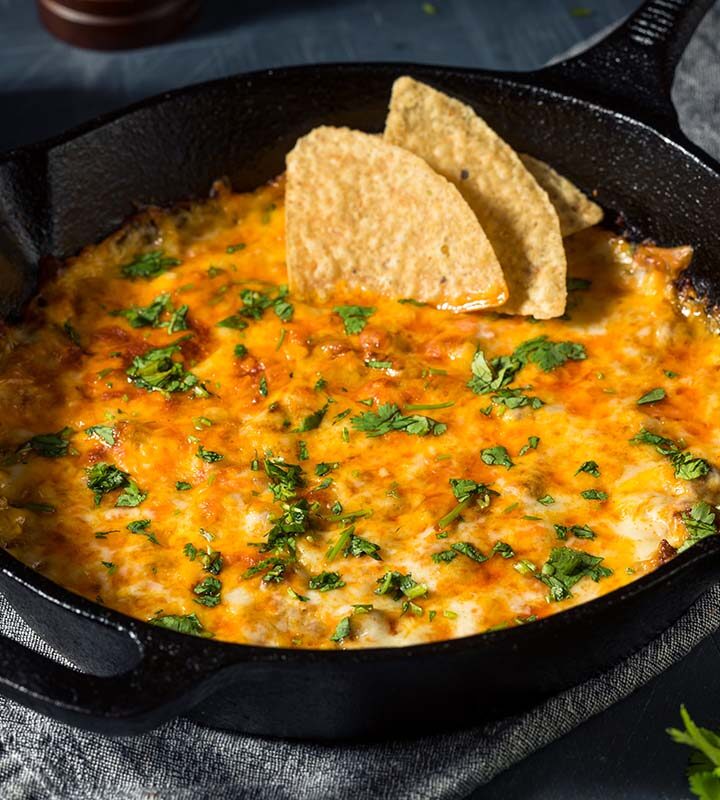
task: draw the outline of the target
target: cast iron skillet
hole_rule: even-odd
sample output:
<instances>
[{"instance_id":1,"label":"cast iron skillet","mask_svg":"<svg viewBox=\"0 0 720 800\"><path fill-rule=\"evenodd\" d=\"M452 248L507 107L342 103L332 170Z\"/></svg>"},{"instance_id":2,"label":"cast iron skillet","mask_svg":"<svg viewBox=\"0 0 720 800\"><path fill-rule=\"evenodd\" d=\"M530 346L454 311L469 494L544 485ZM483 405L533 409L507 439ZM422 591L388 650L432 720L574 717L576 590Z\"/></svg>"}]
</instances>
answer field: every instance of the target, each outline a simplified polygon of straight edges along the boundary
<instances>
[{"instance_id":1,"label":"cast iron skillet","mask_svg":"<svg viewBox=\"0 0 720 800\"><path fill-rule=\"evenodd\" d=\"M318 124L344 124L374 132L382 129L392 80L406 72L468 101L517 149L544 158L587 190L597 188L599 201L613 213L620 212L630 230L666 245L692 243L697 251L688 278L714 308L720 304L720 166L682 135L669 96L672 75L684 47L712 0L652 0L601 44L575 59L526 75L416 65L374 64L310 66L241 75L162 95L42 145L14 151L0 160L0 275L5 316L15 312L35 289L38 259L47 253L63 258L114 230L138 203L170 204L184 197L205 195L213 179L228 174L236 189L251 190L282 171L285 155L297 138ZM67 668L5 637L0 637L0 693L65 722L110 734L135 734L182 713L209 725L263 735L328 739L406 734L472 724L526 707L611 666L667 627L720 576L720 536L704 540L648 576L592 602L529 625L453 641L395 649L308 651L236 645L179 635L111 611L60 588L0 550L0 586L6 597L36 632L84 671Z\"/></svg>"}]
</instances>

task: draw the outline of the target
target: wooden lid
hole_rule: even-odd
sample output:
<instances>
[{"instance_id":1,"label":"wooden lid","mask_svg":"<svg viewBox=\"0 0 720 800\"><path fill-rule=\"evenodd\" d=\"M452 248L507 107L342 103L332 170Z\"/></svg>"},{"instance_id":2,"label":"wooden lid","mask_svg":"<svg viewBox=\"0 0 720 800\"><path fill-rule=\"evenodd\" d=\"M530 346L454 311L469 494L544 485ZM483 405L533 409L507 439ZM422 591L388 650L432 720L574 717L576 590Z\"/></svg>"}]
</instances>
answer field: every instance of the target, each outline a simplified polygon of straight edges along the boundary
<instances>
[{"instance_id":1,"label":"wooden lid","mask_svg":"<svg viewBox=\"0 0 720 800\"><path fill-rule=\"evenodd\" d=\"M200 5L200 0L37 0L40 19L48 30L57 37L78 47L102 50L130 49L155 44L177 36L194 17Z\"/></svg>"}]
</instances>

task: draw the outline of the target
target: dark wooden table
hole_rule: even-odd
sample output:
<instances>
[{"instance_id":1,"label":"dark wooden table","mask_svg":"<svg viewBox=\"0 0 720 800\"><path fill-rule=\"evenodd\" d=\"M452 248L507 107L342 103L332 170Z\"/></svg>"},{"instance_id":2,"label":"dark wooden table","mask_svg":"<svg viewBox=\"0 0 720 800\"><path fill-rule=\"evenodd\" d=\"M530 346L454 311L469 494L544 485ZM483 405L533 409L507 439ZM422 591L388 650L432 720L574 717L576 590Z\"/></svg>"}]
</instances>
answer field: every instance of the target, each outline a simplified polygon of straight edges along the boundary
<instances>
[{"instance_id":1,"label":"dark wooden table","mask_svg":"<svg viewBox=\"0 0 720 800\"><path fill-rule=\"evenodd\" d=\"M31 0L0 0L0 150L51 135L93 116L163 90L240 71L305 62L372 60L402 60L519 70L533 68L624 16L638 5L638 0L476 0L335 0L207 0L198 23L182 40L163 47L120 54L85 53L54 41L37 25ZM676 666L623 702L591 720L567 736L513 768L474 795L475 800L556 800L563 798L586 800L673 800L689 796L684 775L686 752L669 741L663 729L677 722L681 701L704 721L720 718L720 661L717 637L712 637Z\"/></svg>"}]
</instances>

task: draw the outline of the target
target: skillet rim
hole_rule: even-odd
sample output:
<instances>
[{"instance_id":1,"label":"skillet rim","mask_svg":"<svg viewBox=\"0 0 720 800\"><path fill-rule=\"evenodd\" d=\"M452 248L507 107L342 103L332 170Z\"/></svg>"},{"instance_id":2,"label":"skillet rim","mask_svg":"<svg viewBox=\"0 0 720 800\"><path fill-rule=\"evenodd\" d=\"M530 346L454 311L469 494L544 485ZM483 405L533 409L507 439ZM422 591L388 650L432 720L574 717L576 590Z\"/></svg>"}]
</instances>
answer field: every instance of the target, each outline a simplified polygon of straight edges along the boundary
<instances>
[{"instance_id":1,"label":"skillet rim","mask_svg":"<svg viewBox=\"0 0 720 800\"><path fill-rule=\"evenodd\" d=\"M496 642L513 642L520 647L524 636L552 634L603 612L672 579L676 575L715 556L720 560L720 538L708 537L645 575L598 597L540 619L532 623L445 640L399 646L343 649L288 648L238 643L192 636L161 628L141 619L104 606L75 593L30 568L5 549L0 547L0 573L31 591L40 598L130 638L140 647L139 665L146 651L156 647L155 639L165 640L197 653L203 649L235 656L226 663L285 661L296 664L344 661L359 663L381 660L412 658L416 654L438 656L450 650L458 652L483 646L492 648ZM533 71L499 71L413 62L334 62L294 65L237 73L177 88L142 99L122 108L107 112L53 136L0 153L0 168L28 157L48 157L66 145L142 111L154 109L177 98L193 96L226 84L245 82L250 89L255 80L282 80L287 76L303 73L363 73L424 75L431 81L450 76L509 86L515 91L527 91L558 104L580 106L584 113L593 113L629 125L663 141L680 152L681 157L699 165L720 182L720 163L688 139L677 123L669 119L667 130L661 130L650 123L593 99L572 93L573 85L570 80L568 94L544 83L545 68ZM201 683L226 665L220 663L198 673L196 682Z\"/></svg>"}]
</instances>

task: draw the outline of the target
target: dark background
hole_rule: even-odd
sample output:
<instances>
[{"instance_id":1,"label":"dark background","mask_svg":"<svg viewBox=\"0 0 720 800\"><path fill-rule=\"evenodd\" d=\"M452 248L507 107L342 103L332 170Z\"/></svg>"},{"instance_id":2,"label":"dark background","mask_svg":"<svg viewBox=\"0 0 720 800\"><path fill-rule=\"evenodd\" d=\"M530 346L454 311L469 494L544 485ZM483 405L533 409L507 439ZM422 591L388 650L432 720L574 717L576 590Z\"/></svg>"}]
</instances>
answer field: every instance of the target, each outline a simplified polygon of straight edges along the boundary
<instances>
[{"instance_id":1,"label":"dark background","mask_svg":"<svg viewBox=\"0 0 720 800\"><path fill-rule=\"evenodd\" d=\"M305 62L372 60L400 60L519 70L534 68L620 19L639 5L638 0L433 0L431 7L417 0L207 0L198 22L181 40L165 46L113 55L76 50L51 39L38 25L31 0L0 0L0 150L34 141L151 94L235 72ZM717 636L709 638L683 661L627 699L505 773L473 796L475 800L553 800L560 798L591 800L673 800L690 796L684 774L687 752L670 742L663 729L679 722L678 707L684 701L698 721L708 724L720 720L720 651Z\"/></svg>"}]
</instances>

